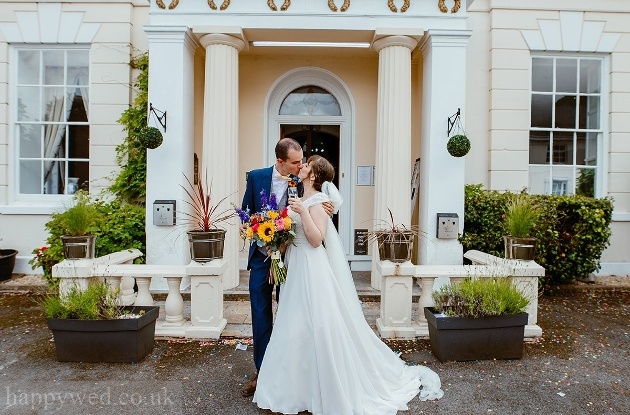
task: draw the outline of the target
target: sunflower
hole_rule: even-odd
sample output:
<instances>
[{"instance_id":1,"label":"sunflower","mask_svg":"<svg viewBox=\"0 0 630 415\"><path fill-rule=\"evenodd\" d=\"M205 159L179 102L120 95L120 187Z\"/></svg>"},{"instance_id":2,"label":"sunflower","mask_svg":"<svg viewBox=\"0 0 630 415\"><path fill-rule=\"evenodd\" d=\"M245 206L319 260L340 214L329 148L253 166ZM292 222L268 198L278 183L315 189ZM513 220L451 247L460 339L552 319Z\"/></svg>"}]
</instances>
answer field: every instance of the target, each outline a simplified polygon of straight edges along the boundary
<instances>
[{"instance_id":1,"label":"sunflower","mask_svg":"<svg viewBox=\"0 0 630 415\"><path fill-rule=\"evenodd\" d=\"M279 215L279 213L274 211L268 211L267 213L267 217L272 220L275 220Z\"/></svg>"},{"instance_id":2,"label":"sunflower","mask_svg":"<svg viewBox=\"0 0 630 415\"><path fill-rule=\"evenodd\" d=\"M265 223L260 224L259 229L258 227L257 233L260 239L267 243L271 242L273 238L274 234L274 228L273 224L268 222L263 222Z\"/></svg>"},{"instance_id":3,"label":"sunflower","mask_svg":"<svg viewBox=\"0 0 630 415\"><path fill-rule=\"evenodd\" d=\"M254 234L253 229L250 227L249 226L246 230L246 236L248 239L252 239Z\"/></svg>"}]
</instances>

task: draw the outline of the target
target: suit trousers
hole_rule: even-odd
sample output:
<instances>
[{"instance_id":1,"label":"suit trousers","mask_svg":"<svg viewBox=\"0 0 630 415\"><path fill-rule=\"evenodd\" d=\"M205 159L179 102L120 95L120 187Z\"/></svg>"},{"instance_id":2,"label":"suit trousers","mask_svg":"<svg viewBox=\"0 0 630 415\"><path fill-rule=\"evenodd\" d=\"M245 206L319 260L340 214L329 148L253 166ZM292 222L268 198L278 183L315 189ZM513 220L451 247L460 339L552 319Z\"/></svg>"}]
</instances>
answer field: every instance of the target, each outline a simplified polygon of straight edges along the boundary
<instances>
[{"instance_id":1,"label":"suit trousers","mask_svg":"<svg viewBox=\"0 0 630 415\"><path fill-rule=\"evenodd\" d=\"M269 273L271 260L266 258L266 254L261 253L257 248L250 261L250 274L249 285L254 351L254 361L257 371L261 367L264 355L271 336L273 324L273 312L272 308L273 292L274 285L269 283ZM280 288L276 287L277 298L279 298L279 292Z\"/></svg>"}]
</instances>

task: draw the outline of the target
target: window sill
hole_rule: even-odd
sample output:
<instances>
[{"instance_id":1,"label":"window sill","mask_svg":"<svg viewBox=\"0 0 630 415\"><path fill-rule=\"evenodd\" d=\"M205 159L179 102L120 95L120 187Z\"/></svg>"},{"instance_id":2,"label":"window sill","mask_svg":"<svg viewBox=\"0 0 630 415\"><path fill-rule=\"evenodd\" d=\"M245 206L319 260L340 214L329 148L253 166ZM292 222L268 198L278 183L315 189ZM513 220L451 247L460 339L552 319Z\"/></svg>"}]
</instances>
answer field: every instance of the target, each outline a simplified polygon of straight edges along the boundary
<instances>
[{"instance_id":1,"label":"window sill","mask_svg":"<svg viewBox=\"0 0 630 415\"><path fill-rule=\"evenodd\" d=\"M47 204L21 203L16 204L8 205L0 205L0 214L13 215L50 215L60 209L62 205L60 204Z\"/></svg>"}]
</instances>

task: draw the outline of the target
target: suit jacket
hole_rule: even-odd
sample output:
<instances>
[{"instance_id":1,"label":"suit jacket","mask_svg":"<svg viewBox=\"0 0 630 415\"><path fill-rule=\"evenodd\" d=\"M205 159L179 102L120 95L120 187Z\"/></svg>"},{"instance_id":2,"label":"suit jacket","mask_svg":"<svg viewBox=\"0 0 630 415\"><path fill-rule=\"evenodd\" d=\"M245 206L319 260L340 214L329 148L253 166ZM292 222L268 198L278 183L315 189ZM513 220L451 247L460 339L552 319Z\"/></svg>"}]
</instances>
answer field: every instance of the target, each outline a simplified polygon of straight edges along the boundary
<instances>
[{"instance_id":1,"label":"suit jacket","mask_svg":"<svg viewBox=\"0 0 630 415\"><path fill-rule=\"evenodd\" d=\"M271 191L272 177L274 166L270 167L249 171L245 192L244 194L241 208L245 210L249 208L250 212L260 212L262 209L260 194L263 189L269 198ZM250 262L254 253L257 249L257 245L253 243L250 247L248 258L248 264L247 269L250 270ZM298 193L301 197L303 193L303 187L302 183L298 183ZM277 195L279 199L282 195Z\"/></svg>"},{"instance_id":2,"label":"suit jacket","mask_svg":"<svg viewBox=\"0 0 630 415\"><path fill-rule=\"evenodd\" d=\"M263 189L269 198L271 192L272 174L274 166L253 170L249 172L245 191L242 203L242 209L248 209L249 207L250 212L260 212L262 208L260 193ZM257 244L251 244L248 257L248 265L247 269L250 269L250 262L257 248Z\"/></svg>"}]
</instances>

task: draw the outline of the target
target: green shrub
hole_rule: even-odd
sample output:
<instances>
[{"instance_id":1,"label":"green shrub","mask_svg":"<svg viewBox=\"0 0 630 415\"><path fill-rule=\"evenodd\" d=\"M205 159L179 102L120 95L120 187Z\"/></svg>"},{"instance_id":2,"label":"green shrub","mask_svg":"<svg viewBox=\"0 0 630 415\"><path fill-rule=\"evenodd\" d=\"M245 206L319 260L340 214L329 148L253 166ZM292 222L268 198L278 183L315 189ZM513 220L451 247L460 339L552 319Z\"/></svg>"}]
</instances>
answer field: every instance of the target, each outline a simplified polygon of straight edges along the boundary
<instances>
[{"instance_id":1,"label":"green shrub","mask_svg":"<svg viewBox=\"0 0 630 415\"><path fill-rule=\"evenodd\" d=\"M80 190L73 195L73 204L61 212L52 213L52 218L58 221L64 235L71 236L79 236L91 234L99 224L101 217L99 213L91 202L89 194L86 191Z\"/></svg>"},{"instance_id":2,"label":"green shrub","mask_svg":"<svg viewBox=\"0 0 630 415\"><path fill-rule=\"evenodd\" d=\"M88 285L87 289L82 290L77 286L73 286L65 295L61 296L56 294L47 296L41 301L47 318L71 319L92 320L110 319L115 318L121 314L121 311L117 301L118 293L111 291L109 285L105 282L93 282Z\"/></svg>"},{"instance_id":3,"label":"green shrub","mask_svg":"<svg viewBox=\"0 0 630 415\"><path fill-rule=\"evenodd\" d=\"M96 244L96 257L127 249L135 248L146 253L145 212L144 207L140 205L125 203L117 199L107 202L97 197L90 202L90 208L93 209L98 218L97 225L90 231L97 235ZM59 214L53 214L49 222L45 226L49 233L46 247L38 248L33 251L35 257L29 262L34 270L41 266L49 287L54 288L58 285L58 281L52 277L52 266L64 259L61 238L64 234L63 217Z\"/></svg>"},{"instance_id":4,"label":"green shrub","mask_svg":"<svg viewBox=\"0 0 630 415\"><path fill-rule=\"evenodd\" d=\"M539 216L531 236L536 237L536 262L546 269L546 275L542 281L543 285L571 282L579 278L585 278L600 268L599 260L604 249L608 246L611 234L610 223L612 219L613 204L610 198L596 199L584 196L528 195L539 208ZM501 257L504 255L503 236L508 234L504 218L507 206L515 194L483 190L481 185L467 185L465 192L464 232L459 239L465 251L475 249Z\"/></svg>"},{"instance_id":5,"label":"green shrub","mask_svg":"<svg viewBox=\"0 0 630 415\"><path fill-rule=\"evenodd\" d=\"M519 314L525 311L530 302L513 284L511 278L504 278L484 277L474 278L468 277L459 283L452 285L445 285L432 294L436 310L449 316L470 317L478 317L508 315Z\"/></svg>"},{"instance_id":6,"label":"green shrub","mask_svg":"<svg viewBox=\"0 0 630 415\"><path fill-rule=\"evenodd\" d=\"M534 205L531 198L523 194L519 194L508 203L505 215L506 226L509 235L516 238L524 238L529 237L538 219L538 210Z\"/></svg>"}]
</instances>

